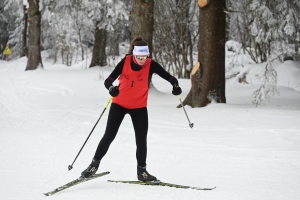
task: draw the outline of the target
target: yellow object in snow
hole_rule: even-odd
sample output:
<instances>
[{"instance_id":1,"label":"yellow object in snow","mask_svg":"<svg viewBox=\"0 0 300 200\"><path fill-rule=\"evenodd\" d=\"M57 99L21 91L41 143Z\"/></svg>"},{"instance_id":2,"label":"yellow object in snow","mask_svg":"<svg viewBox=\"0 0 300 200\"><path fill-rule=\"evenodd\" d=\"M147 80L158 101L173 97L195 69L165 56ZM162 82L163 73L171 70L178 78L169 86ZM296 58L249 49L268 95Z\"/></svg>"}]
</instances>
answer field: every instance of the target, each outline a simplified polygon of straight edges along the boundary
<instances>
[{"instance_id":1,"label":"yellow object in snow","mask_svg":"<svg viewBox=\"0 0 300 200\"><path fill-rule=\"evenodd\" d=\"M11 50L7 45L3 53L4 55L8 55L12 54L12 51Z\"/></svg>"}]
</instances>

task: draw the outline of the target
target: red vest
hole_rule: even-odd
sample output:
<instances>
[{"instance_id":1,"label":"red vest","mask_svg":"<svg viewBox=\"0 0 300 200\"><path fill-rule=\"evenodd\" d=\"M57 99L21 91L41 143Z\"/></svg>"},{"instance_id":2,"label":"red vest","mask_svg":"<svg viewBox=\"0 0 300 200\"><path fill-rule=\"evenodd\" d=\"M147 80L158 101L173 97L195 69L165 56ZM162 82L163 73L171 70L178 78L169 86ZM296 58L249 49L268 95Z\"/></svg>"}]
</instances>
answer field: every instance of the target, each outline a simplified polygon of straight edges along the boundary
<instances>
[{"instance_id":1,"label":"red vest","mask_svg":"<svg viewBox=\"0 0 300 200\"><path fill-rule=\"evenodd\" d=\"M147 106L148 95L149 85L148 81L149 77L150 66L151 62L151 58L147 58L149 59L144 67L139 71L133 71L131 68L131 64L130 64L132 56L127 56L123 67L122 73L118 79L120 84L119 88L119 92L120 91L118 96L113 98L112 102L117 104L125 108L130 109L142 108Z\"/></svg>"}]
</instances>

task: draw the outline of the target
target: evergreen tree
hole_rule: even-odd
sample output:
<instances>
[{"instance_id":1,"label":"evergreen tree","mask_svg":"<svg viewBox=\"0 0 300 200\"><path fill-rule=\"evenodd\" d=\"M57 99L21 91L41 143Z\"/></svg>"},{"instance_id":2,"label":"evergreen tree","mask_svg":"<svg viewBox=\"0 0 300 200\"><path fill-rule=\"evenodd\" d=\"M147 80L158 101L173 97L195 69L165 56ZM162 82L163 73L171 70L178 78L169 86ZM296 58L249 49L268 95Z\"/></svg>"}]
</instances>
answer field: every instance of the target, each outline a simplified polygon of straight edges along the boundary
<instances>
[{"instance_id":1,"label":"evergreen tree","mask_svg":"<svg viewBox=\"0 0 300 200\"><path fill-rule=\"evenodd\" d=\"M95 2L91 1L88 2L90 6L89 15L93 21L95 26L94 32L95 38L92 59L90 67L99 66L103 66L107 65L107 59L106 61L107 56L106 52L107 38L107 32L113 32L118 23L124 19L128 18L128 14L126 13L125 6L122 1L118 0L99 0Z\"/></svg>"},{"instance_id":2,"label":"evergreen tree","mask_svg":"<svg viewBox=\"0 0 300 200\"><path fill-rule=\"evenodd\" d=\"M7 31L8 25L8 20L9 16L7 16L7 14L4 10L4 3L2 0L0 3L0 49L1 55L4 50L6 46L8 39L8 29Z\"/></svg>"},{"instance_id":3,"label":"evergreen tree","mask_svg":"<svg viewBox=\"0 0 300 200\"><path fill-rule=\"evenodd\" d=\"M300 10L299 1L295 0L272 0L274 1L251 0L235 1L231 0L233 12L229 12L231 17L230 22L232 24L230 30L230 37L235 40L242 43L244 52L247 52L256 63L265 62L267 61L269 56L282 54L286 54L290 55L299 52L299 45L300 37L299 30Z\"/></svg>"},{"instance_id":4,"label":"evergreen tree","mask_svg":"<svg viewBox=\"0 0 300 200\"><path fill-rule=\"evenodd\" d=\"M11 58L16 57L20 57L20 56L22 52L22 33L24 26L23 22L24 16L24 11L23 0L4 0L4 13L2 14L4 21L3 25L7 27L5 27L1 28L1 32L3 32L4 36L4 40L6 43L11 49L13 53ZM8 42L7 39L7 35L8 37Z\"/></svg>"},{"instance_id":5,"label":"evergreen tree","mask_svg":"<svg viewBox=\"0 0 300 200\"><path fill-rule=\"evenodd\" d=\"M128 20L128 15L126 12L125 5L119 0L112 0L108 1L100 0L66 0L60 1L48 0L44 0L47 9L43 12L42 25L43 27L42 42L44 48L52 49L52 56L56 63L61 58L63 64L71 65L73 60L85 59L85 53L89 47L93 45L93 52L92 61L90 67L95 66L102 66L106 65L106 45L107 32L114 33L109 35L109 45L114 47L109 48L111 54L118 54L118 47L120 36L122 32L124 21Z\"/></svg>"},{"instance_id":6,"label":"evergreen tree","mask_svg":"<svg viewBox=\"0 0 300 200\"><path fill-rule=\"evenodd\" d=\"M43 14L43 30L45 30L42 39L44 48L48 48L52 49L52 55L54 59L54 63L58 61L60 56L62 63L70 66L75 55L75 60L79 60L78 54L80 51L82 61L84 58L84 49L86 49L84 43L84 39L91 40L92 35L90 29L92 25L91 21L89 20L86 12L86 8L83 0L79 0L71 1L73 0L55 1L50 0L46 5L47 7Z\"/></svg>"},{"instance_id":7,"label":"evergreen tree","mask_svg":"<svg viewBox=\"0 0 300 200\"><path fill-rule=\"evenodd\" d=\"M300 35L300 2L296 0L289 0L281 1L277 0L274 2L272 2L274 7L275 7L275 13L278 19L280 29L278 30L280 35L284 40L288 47L289 44L294 44L294 49L295 53L299 55ZM284 53L290 54L289 53L290 49L284 49Z\"/></svg>"}]
</instances>

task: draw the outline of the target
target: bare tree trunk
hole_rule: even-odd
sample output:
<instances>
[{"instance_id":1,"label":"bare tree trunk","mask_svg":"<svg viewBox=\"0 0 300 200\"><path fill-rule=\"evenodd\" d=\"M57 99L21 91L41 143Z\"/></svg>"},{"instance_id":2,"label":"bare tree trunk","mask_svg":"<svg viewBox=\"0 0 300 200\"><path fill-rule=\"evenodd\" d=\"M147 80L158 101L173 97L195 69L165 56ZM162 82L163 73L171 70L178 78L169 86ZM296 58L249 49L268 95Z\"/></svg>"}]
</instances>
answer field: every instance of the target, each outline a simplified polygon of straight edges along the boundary
<instances>
[{"instance_id":1,"label":"bare tree trunk","mask_svg":"<svg viewBox=\"0 0 300 200\"><path fill-rule=\"evenodd\" d=\"M212 101L219 103L226 103L225 90L225 32L226 18L223 9L225 6L225 0L210 0L208 4L201 8L200 9L200 23L199 27L200 31L200 36L198 48L198 59L200 63L201 67L196 70L193 69L192 74L192 86L191 91L184 102L194 107L204 107ZM189 98L192 102L187 102Z\"/></svg>"},{"instance_id":2,"label":"bare tree trunk","mask_svg":"<svg viewBox=\"0 0 300 200\"><path fill-rule=\"evenodd\" d=\"M116 33L116 37L112 40L111 52L114 58L114 56L119 56L119 41L120 35Z\"/></svg>"},{"instance_id":3,"label":"bare tree trunk","mask_svg":"<svg viewBox=\"0 0 300 200\"><path fill-rule=\"evenodd\" d=\"M106 47L106 30L104 29L100 29L97 27L98 23L96 23L95 36L94 46L93 51L91 65L90 63L90 68L96 66L106 66L107 64L107 58L105 49Z\"/></svg>"},{"instance_id":4,"label":"bare tree trunk","mask_svg":"<svg viewBox=\"0 0 300 200\"><path fill-rule=\"evenodd\" d=\"M39 0L28 0L29 5L28 14L29 27L28 44L28 58L27 65L25 70L33 70L37 69L40 64L43 68L43 66L41 57L40 44L41 24L40 26L41 20L41 14L39 10Z\"/></svg>"},{"instance_id":5,"label":"bare tree trunk","mask_svg":"<svg viewBox=\"0 0 300 200\"><path fill-rule=\"evenodd\" d=\"M54 54L54 63L58 62L57 61L57 54L58 50L56 46L54 49L55 53Z\"/></svg>"},{"instance_id":6,"label":"bare tree trunk","mask_svg":"<svg viewBox=\"0 0 300 200\"><path fill-rule=\"evenodd\" d=\"M141 0L133 0L133 4L131 12L132 22L133 23L131 35L131 40L136 37L139 36L143 37L144 40L147 41L150 50L150 54L152 54L152 49L153 49L152 45L153 35L153 26L154 22L153 15L154 0L147 0L149 1Z\"/></svg>"},{"instance_id":7,"label":"bare tree trunk","mask_svg":"<svg viewBox=\"0 0 300 200\"><path fill-rule=\"evenodd\" d=\"M77 27L79 27L78 30L78 35L79 43L81 50L81 59L84 60L84 48L82 43L81 34L81 29L78 25Z\"/></svg>"},{"instance_id":8,"label":"bare tree trunk","mask_svg":"<svg viewBox=\"0 0 300 200\"><path fill-rule=\"evenodd\" d=\"M231 16L230 14L226 14L226 31L225 42L226 42L230 40L230 30ZM228 10L232 10L232 1L230 0L226 0L226 9Z\"/></svg>"},{"instance_id":9,"label":"bare tree trunk","mask_svg":"<svg viewBox=\"0 0 300 200\"><path fill-rule=\"evenodd\" d=\"M120 33L119 35L117 31L112 32L109 36L108 34L108 43L110 44L107 44L109 48L107 49L109 49L107 53L108 53L108 55L112 56L113 60L115 57L115 56L119 56L119 45Z\"/></svg>"},{"instance_id":10,"label":"bare tree trunk","mask_svg":"<svg viewBox=\"0 0 300 200\"><path fill-rule=\"evenodd\" d=\"M22 44L21 57L27 56L27 28L28 18L27 9L25 5L24 6L24 17L23 19L24 23L24 27L22 35Z\"/></svg>"},{"instance_id":11,"label":"bare tree trunk","mask_svg":"<svg viewBox=\"0 0 300 200\"><path fill-rule=\"evenodd\" d=\"M63 47L61 47L61 52L62 64L65 64L64 57L65 52L64 54L65 51L65 48Z\"/></svg>"}]
</instances>

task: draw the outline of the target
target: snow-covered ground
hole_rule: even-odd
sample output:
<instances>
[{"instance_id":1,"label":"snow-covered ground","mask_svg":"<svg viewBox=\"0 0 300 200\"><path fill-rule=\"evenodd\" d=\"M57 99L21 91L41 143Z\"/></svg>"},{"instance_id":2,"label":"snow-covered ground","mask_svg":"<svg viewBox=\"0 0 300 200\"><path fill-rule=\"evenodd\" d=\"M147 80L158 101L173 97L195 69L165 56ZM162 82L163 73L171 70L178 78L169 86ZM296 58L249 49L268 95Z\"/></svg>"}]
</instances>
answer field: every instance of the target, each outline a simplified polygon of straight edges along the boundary
<instances>
[{"instance_id":1,"label":"snow-covered ground","mask_svg":"<svg viewBox=\"0 0 300 200\"><path fill-rule=\"evenodd\" d=\"M218 187L213 191L201 191L163 187L108 183L107 179L136 180L135 139L130 117L126 116L115 140L101 163L99 171L110 171L109 175L76 186L46 198L43 193L49 191L78 177L91 161L98 143L104 132L108 112L106 111L74 165L72 170L68 172L68 167L74 159L104 108L110 97L103 84L104 79L113 68L108 67L102 68L82 69L82 63L71 67L60 65L54 65L44 60L45 70L24 71L27 62L25 57L11 62L0 61L0 199L6 200L69 199L75 200L90 199L121 200L126 199L131 200L136 199L151 200L155 199L172 200L179 199L200 200L298 200L300 196L300 74L300 64L290 61L283 64L277 63L274 67L278 73L278 90L281 94L272 98L269 104L256 107L252 103L252 94L259 86L252 76L250 84L241 84L233 79L227 81L226 88L227 104L212 104L203 108L195 108L185 107L190 119L194 124L194 129L190 128L183 110L175 107L179 104L178 98L171 94L171 85L155 75L153 81L155 87L150 90L148 111L149 115L148 154L147 164L149 172L166 182L202 187ZM183 93L180 97L185 98L190 88L190 80L179 80ZM259 67L247 68L249 76L259 73Z\"/></svg>"}]
</instances>

